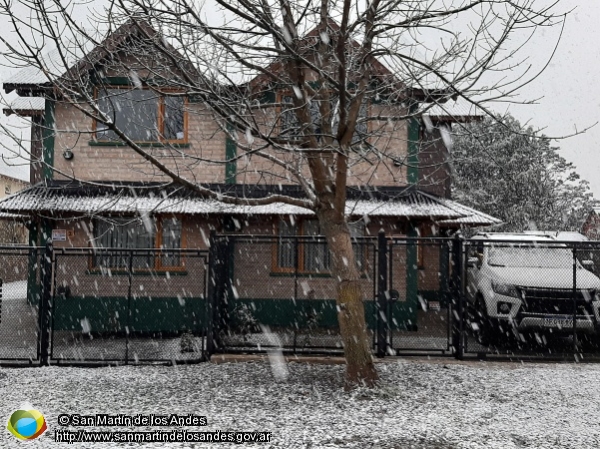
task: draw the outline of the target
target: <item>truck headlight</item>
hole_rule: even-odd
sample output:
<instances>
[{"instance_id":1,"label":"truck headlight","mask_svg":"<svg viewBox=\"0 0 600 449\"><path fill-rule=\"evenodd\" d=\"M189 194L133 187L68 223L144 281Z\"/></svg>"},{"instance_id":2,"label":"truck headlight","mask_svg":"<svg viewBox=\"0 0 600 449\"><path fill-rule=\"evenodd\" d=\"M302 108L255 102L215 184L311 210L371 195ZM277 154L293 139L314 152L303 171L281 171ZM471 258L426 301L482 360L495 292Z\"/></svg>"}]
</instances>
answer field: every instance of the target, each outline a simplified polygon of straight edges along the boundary
<instances>
[{"instance_id":1,"label":"truck headlight","mask_svg":"<svg viewBox=\"0 0 600 449\"><path fill-rule=\"evenodd\" d=\"M519 298L519 293L517 289L514 285L492 282L492 290L496 293L501 295Z\"/></svg>"}]
</instances>

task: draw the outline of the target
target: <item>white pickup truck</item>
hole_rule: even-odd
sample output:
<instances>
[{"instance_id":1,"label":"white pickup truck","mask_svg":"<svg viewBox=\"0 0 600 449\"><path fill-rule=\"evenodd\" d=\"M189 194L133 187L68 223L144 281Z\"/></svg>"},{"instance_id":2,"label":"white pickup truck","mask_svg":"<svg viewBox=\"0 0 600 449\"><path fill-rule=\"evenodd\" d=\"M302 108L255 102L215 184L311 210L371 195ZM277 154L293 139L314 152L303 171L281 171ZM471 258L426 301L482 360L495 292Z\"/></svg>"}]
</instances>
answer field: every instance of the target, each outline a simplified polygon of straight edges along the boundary
<instances>
[{"instance_id":1,"label":"white pickup truck","mask_svg":"<svg viewBox=\"0 0 600 449\"><path fill-rule=\"evenodd\" d=\"M503 337L519 336L525 333L550 334L579 333L598 334L600 330L600 279L587 268L591 268L591 261L574 258L572 249L547 234L479 233L472 238L468 248L467 271L467 297L471 314L471 324L481 343L487 345L502 341Z\"/></svg>"}]
</instances>

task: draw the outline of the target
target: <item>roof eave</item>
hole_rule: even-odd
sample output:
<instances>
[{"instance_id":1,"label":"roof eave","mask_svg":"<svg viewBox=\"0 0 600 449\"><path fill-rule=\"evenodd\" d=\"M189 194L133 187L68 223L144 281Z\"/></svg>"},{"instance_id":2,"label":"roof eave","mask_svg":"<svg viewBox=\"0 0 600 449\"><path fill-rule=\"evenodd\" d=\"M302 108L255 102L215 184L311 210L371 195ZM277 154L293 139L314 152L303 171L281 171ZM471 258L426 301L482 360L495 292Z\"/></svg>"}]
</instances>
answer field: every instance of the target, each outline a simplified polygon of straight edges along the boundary
<instances>
[{"instance_id":1,"label":"roof eave","mask_svg":"<svg viewBox=\"0 0 600 449\"><path fill-rule=\"evenodd\" d=\"M41 116L45 113L44 112L43 110L31 109L21 109L5 108L4 107L3 112L6 116L16 115L20 117L30 117Z\"/></svg>"}]
</instances>

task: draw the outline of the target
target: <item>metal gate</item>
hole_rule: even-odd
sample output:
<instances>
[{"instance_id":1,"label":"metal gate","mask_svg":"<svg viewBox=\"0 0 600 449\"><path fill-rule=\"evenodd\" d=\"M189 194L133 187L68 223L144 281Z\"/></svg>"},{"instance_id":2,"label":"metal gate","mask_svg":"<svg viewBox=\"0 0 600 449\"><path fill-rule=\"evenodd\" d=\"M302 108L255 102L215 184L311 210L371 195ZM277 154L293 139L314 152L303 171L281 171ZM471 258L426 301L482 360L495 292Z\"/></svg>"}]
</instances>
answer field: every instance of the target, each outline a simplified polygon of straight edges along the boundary
<instances>
[{"instance_id":1,"label":"metal gate","mask_svg":"<svg viewBox=\"0 0 600 449\"><path fill-rule=\"evenodd\" d=\"M454 276L458 271L453 268L457 261L453 255L454 249L461 247L451 238L387 238L380 233L378 249L379 254L378 273L378 299L380 321L377 350L379 356L386 354L396 355L403 354L454 354L458 349L458 320L459 296Z\"/></svg>"},{"instance_id":2,"label":"metal gate","mask_svg":"<svg viewBox=\"0 0 600 449\"><path fill-rule=\"evenodd\" d=\"M53 270L50 327L49 361L59 363L91 362L102 363L110 362L127 363L159 362L188 363L206 360L206 327L208 256L206 251L177 249L161 250L157 249L57 248L52 251Z\"/></svg>"},{"instance_id":3,"label":"metal gate","mask_svg":"<svg viewBox=\"0 0 600 449\"><path fill-rule=\"evenodd\" d=\"M323 237L278 236L213 235L211 239L211 276L214 280L211 297L212 328L209 334L209 347L216 352L259 352L275 348L294 353L343 353L343 347L338 325L336 300L337 284L330 271L330 257ZM376 241L372 238L358 238L353 242L361 277L361 282L367 325L371 338L375 338L377 315L375 271L376 267Z\"/></svg>"},{"instance_id":4,"label":"metal gate","mask_svg":"<svg viewBox=\"0 0 600 449\"><path fill-rule=\"evenodd\" d=\"M6 246L0 248L0 258L2 262L0 266L0 359L6 363L38 363L40 356L39 330L41 326L39 308L41 301L41 281L44 267L42 257L44 248L36 247L26 247Z\"/></svg>"}]
</instances>

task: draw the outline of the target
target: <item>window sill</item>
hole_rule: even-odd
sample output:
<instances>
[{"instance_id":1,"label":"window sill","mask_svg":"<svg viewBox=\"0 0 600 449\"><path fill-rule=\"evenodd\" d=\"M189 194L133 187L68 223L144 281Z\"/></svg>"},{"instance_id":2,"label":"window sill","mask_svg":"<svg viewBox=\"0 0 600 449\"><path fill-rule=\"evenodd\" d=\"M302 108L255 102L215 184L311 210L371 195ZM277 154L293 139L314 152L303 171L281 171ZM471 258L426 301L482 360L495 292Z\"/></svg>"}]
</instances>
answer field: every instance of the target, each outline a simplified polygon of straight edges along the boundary
<instances>
[{"instance_id":1,"label":"window sill","mask_svg":"<svg viewBox=\"0 0 600 449\"><path fill-rule=\"evenodd\" d=\"M329 273L318 273L298 272L296 277L303 278L330 278L333 276ZM270 274L271 277L295 277L295 271L288 272L281 271L272 271Z\"/></svg>"},{"instance_id":2,"label":"window sill","mask_svg":"<svg viewBox=\"0 0 600 449\"><path fill-rule=\"evenodd\" d=\"M187 270L183 270L175 268L170 270L169 269L149 270L138 271L134 270L131 276L157 276L161 277L174 276L187 276L188 274ZM110 276L128 276L129 274L126 270L118 269L110 269ZM106 270L95 269L90 269L85 271L87 275L93 275L106 276Z\"/></svg>"},{"instance_id":3,"label":"window sill","mask_svg":"<svg viewBox=\"0 0 600 449\"><path fill-rule=\"evenodd\" d=\"M192 145L189 143L174 143L152 142L143 142L137 144L141 147L162 148L168 147L175 148L188 148ZM129 145L123 142L101 141L92 140L88 142L89 146L110 147L125 147Z\"/></svg>"},{"instance_id":4,"label":"window sill","mask_svg":"<svg viewBox=\"0 0 600 449\"><path fill-rule=\"evenodd\" d=\"M298 272L297 275L298 278L332 278L331 273L316 273ZM294 271L288 272L273 271L268 275L271 277L294 277L295 275ZM360 279L365 279L368 277L367 274L361 274Z\"/></svg>"}]
</instances>

